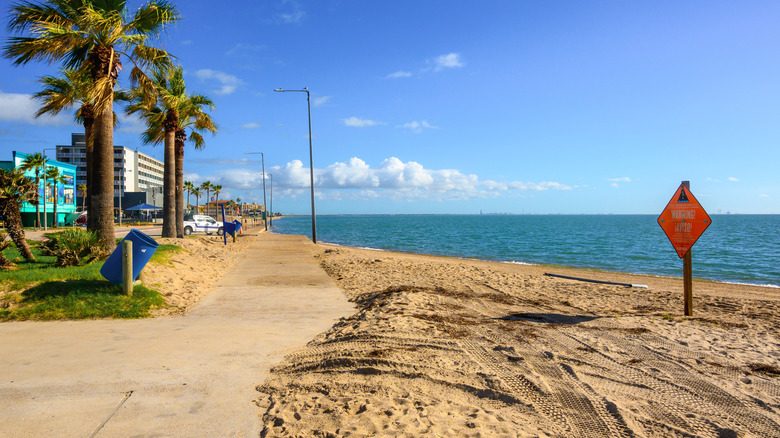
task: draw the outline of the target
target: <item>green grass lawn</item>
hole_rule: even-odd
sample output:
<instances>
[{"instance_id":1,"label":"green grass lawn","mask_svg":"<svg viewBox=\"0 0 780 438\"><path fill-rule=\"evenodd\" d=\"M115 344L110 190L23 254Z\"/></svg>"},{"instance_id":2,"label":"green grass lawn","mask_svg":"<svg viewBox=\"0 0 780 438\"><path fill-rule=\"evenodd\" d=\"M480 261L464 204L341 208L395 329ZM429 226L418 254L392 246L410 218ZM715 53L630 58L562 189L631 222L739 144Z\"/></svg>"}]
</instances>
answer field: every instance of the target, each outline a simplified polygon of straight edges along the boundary
<instances>
[{"instance_id":1,"label":"green grass lawn","mask_svg":"<svg viewBox=\"0 0 780 438\"><path fill-rule=\"evenodd\" d=\"M17 264L16 269L0 271L0 321L21 320L46 320L112 318L139 318L148 317L152 309L165 306L164 301L160 293L140 285L135 286L132 296L123 295L120 287L105 280L100 273L103 262L96 262L88 265L75 267L54 267L55 258L41 255L38 242L30 241L37 262L27 262L20 258L17 248L9 248L4 251L5 256ZM170 263L170 256L181 248L174 245L160 245L149 263Z\"/></svg>"}]
</instances>

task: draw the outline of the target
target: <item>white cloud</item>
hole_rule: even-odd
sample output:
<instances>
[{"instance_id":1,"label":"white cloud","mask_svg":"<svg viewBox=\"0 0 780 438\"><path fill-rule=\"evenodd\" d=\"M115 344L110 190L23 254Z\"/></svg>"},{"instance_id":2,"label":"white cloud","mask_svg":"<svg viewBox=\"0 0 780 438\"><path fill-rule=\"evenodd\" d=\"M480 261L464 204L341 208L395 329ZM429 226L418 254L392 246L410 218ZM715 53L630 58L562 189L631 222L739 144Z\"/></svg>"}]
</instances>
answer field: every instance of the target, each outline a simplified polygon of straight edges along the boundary
<instances>
[{"instance_id":1,"label":"white cloud","mask_svg":"<svg viewBox=\"0 0 780 438\"><path fill-rule=\"evenodd\" d=\"M316 106L320 106L325 104L333 97L331 96L323 96L314 99L314 105Z\"/></svg>"},{"instance_id":2,"label":"white cloud","mask_svg":"<svg viewBox=\"0 0 780 438\"><path fill-rule=\"evenodd\" d=\"M396 200L423 199L435 200L454 199L479 199L503 196L516 196L518 192L557 190L571 190L570 186L555 182L512 182L480 181L476 175L463 173L455 169L426 169L422 164L412 161L404 162L395 157L386 158L375 169L361 159L354 157L344 162L336 162L322 169L315 169L315 184L320 198L334 200L351 199L355 200L382 198ZM265 171L274 175L274 191L282 196L298 196L306 192L310 183L310 170L296 159L283 166L275 166ZM224 172L218 180L227 188L246 188L255 187L262 182L260 174L256 169Z\"/></svg>"},{"instance_id":3,"label":"white cloud","mask_svg":"<svg viewBox=\"0 0 780 438\"><path fill-rule=\"evenodd\" d=\"M461 59L459 54L455 53L451 53L439 56L434 58L433 62L435 71L440 71L446 68L459 68L465 65Z\"/></svg>"},{"instance_id":4,"label":"white cloud","mask_svg":"<svg viewBox=\"0 0 780 438\"><path fill-rule=\"evenodd\" d=\"M250 122L242 125L241 124L241 128L246 129L251 129L249 130L256 129L257 129L261 127L261 124L254 122Z\"/></svg>"},{"instance_id":5,"label":"white cloud","mask_svg":"<svg viewBox=\"0 0 780 438\"><path fill-rule=\"evenodd\" d=\"M728 177L728 180L732 182L736 182L741 181L737 178L733 177Z\"/></svg>"},{"instance_id":6,"label":"white cloud","mask_svg":"<svg viewBox=\"0 0 780 438\"><path fill-rule=\"evenodd\" d=\"M359 118L354 116L346 119L343 119L343 123L347 126L352 127L366 127L380 125L384 125L387 123L383 122Z\"/></svg>"},{"instance_id":7,"label":"white cloud","mask_svg":"<svg viewBox=\"0 0 780 438\"><path fill-rule=\"evenodd\" d=\"M387 79L407 78L412 76L412 72L402 71L397 71L388 75L384 77Z\"/></svg>"},{"instance_id":8,"label":"white cloud","mask_svg":"<svg viewBox=\"0 0 780 438\"><path fill-rule=\"evenodd\" d=\"M405 129L411 130L415 133L421 133L425 129L438 129L437 127L430 125L427 121L423 121L417 122L419 121L413 121L399 126L400 128Z\"/></svg>"},{"instance_id":9,"label":"white cloud","mask_svg":"<svg viewBox=\"0 0 780 438\"><path fill-rule=\"evenodd\" d=\"M211 91L214 93L220 95L225 95L233 93L243 82L235 76L219 71L207 69L200 69L194 73L198 78L204 81L215 81L219 84L219 88Z\"/></svg>"},{"instance_id":10,"label":"white cloud","mask_svg":"<svg viewBox=\"0 0 780 438\"><path fill-rule=\"evenodd\" d=\"M35 114L41 106L41 102L35 100L31 95L27 94L5 93L0 90L0 122L20 122L33 125L46 126L52 126L75 125L73 118L74 110L64 110L58 115L54 117L45 115L35 119Z\"/></svg>"},{"instance_id":11,"label":"white cloud","mask_svg":"<svg viewBox=\"0 0 780 438\"><path fill-rule=\"evenodd\" d=\"M618 178L609 178L608 181L613 182L631 182L631 179L628 177L620 177Z\"/></svg>"}]
</instances>

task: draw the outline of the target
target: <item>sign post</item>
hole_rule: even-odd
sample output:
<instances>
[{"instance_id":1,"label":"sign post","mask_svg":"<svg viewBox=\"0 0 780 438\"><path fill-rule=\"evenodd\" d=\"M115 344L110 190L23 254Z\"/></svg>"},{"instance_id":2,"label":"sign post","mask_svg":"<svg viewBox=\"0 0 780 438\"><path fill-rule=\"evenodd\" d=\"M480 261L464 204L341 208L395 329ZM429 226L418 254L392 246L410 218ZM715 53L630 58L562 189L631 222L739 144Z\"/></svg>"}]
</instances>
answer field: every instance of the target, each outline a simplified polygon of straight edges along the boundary
<instances>
[{"instance_id":1,"label":"sign post","mask_svg":"<svg viewBox=\"0 0 780 438\"><path fill-rule=\"evenodd\" d=\"M692 262L690 249L701 235L711 223L711 219L690 191L690 181L683 181L657 220L675 249L679 257L683 259L684 289L684 312L686 316L693 316L692 279Z\"/></svg>"}]
</instances>

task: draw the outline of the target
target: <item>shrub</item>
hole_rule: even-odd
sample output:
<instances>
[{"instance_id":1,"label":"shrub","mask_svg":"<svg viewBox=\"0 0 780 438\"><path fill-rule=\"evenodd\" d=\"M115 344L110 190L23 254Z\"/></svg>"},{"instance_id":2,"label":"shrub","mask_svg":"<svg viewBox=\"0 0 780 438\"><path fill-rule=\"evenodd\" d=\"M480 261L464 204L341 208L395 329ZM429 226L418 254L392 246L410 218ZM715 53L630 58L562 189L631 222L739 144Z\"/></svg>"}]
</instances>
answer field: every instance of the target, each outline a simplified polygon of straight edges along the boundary
<instances>
[{"instance_id":1,"label":"shrub","mask_svg":"<svg viewBox=\"0 0 780 438\"><path fill-rule=\"evenodd\" d=\"M74 228L62 232L47 234L46 236L49 240L45 242L41 245L41 249L44 254L56 257L55 266L63 267L66 266L77 266L90 263L100 259L107 255L102 249L98 235L91 231Z\"/></svg>"}]
</instances>

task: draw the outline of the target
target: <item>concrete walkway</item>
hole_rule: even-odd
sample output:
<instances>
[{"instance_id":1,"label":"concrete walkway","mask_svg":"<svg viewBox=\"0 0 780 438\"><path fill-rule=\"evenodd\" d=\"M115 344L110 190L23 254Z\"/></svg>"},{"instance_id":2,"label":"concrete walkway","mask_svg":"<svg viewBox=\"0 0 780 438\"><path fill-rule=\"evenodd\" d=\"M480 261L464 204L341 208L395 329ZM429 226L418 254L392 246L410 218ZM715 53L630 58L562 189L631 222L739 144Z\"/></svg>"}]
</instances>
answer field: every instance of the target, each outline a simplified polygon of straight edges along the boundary
<instances>
[{"instance_id":1,"label":"concrete walkway","mask_svg":"<svg viewBox=\"0 0 780 438\"><path fill-rule=\"evenodd\" d=\"M304 237L263 233L212 292L184 316L141 320L116 320L0 323L0 436L117 437L178 436L185 437L257 437L260 431L259 409L253 402L257 397L255 386L267 379L271 366L343 317L351 314L355 308L312 258L313 243Z\"/></svg>"}]
</instances>

